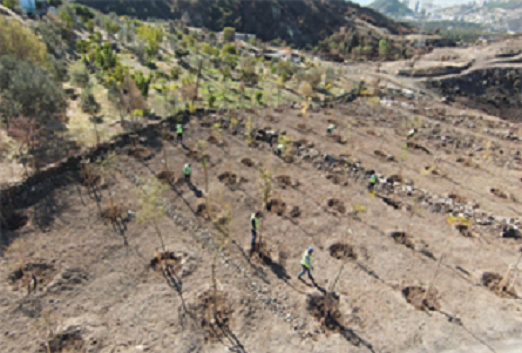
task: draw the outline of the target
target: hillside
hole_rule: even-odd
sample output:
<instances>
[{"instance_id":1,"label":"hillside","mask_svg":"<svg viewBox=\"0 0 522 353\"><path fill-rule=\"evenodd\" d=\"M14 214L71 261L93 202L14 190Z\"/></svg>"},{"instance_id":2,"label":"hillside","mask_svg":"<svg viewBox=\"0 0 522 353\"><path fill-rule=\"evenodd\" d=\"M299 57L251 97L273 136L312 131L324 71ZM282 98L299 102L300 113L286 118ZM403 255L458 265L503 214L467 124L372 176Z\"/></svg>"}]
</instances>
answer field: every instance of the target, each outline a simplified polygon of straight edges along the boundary
<instances>
[{"instance_id":1,"label":"hillside","mask_svg":"<svg viewBox=\"0 0 522 353\"><path fill-rule=\"evenodd\" d=\"M281 39L291 44L301 47L308 45L314 46L321 40L337 32L342 28L350 28L355 26L354 18L361 18L373 25L387 29L390 33L395 34L408 30L408 25L396 22L373 10L349 2L337 0L316 1L308 0L283 1L213 0L176 0L171 8L166 1L154 1L150 2L136 1L98 1L80 0L79 2L106 12L114 12L120 15L129 15L144 19L151 17L165 19L182 19L188 26L203 27L216 31L220 31L225 27L233 27L239 32L253 34L264 41L270 41L276 39Z\"/></svg>"},{"instance_id":2,"label":"hillside","mask_svg":"<svg viewBox=\"0 0 522 353\"><path fill-rule=\"evenodd\" d=\"M376 0L369 5L369 7L379 12L384 15L389 16L395 17L404 16L413 12L405 5L398 0Z\"/></svg>"},{"instance_id":3,"label":"hillside","mask_svg":"<svg viewBox=\"0 0 522 353\"><path fill-rule=\"evenodd\" d=\"M383 28L368 28L365 20L357 19L357 31L341 31L318 44L319 52L344 50L350 62L333 63L306 51L292 51L257 40L236 40L232 30L217 32L172 21L141 20L104 13L66 2L53 17L26 19L4 10L0 15L0 305L2 353L292 353L323 352L370 353L508 353L508 348L521 345L522 325L522 201L520 197L522 170L521 82L522 38L467 48L414 48L421 36L386 35ZM298 276L305 251L312 247L311 275ZM258 217L256 234L252 245L252 214ZM379 34L387 40L374 43Z\"/></svg>"}]
</instances>

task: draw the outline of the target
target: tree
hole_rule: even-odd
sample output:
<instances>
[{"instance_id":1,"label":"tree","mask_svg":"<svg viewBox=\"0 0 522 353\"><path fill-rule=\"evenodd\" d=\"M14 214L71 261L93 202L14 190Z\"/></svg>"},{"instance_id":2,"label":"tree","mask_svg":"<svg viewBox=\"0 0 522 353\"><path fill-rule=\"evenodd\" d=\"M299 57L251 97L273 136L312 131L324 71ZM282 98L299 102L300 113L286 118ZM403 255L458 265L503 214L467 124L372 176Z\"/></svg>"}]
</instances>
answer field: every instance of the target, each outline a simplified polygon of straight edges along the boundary
<instances>
[{"instance_id":1,"label":"tree","mask_svg":"<svg viewBox=\"0 0 522 353\"><path fill-rule=\"evenodd\" d=\"M150 60L158 54L160 45L163 40L163 32L161 27L155 26L144 25L138 28L137 33L140 38L147 43L146 51Z\"/></svg>"},{"instance_id":2,"label":"tree","mask_svg":"<svg viewBox=\"0 0 522 353\"><path fill-rule=\"evenodd\" d=\"M97 103L92 91L92 85L88 84L82 92L81 97L81 107L83 112L90 114L94 114L98 112L99 110L99 104Z\"/></svg>"},{"instance_id":3,"label":"tree","mask_svg":"<svg viewBox=\"0 0 522 353\"><path fill-rule=\"evenodd\" d=\"M298 87L298 92L302 97L306 99L308 97L313 93L313 89L310 83L305 81L301 81Z\"/></svg>"},{"instance_id":4,"label":"tree","mask_svg":"<svg viewBox=\"0 0 522 353\"><path fill-rule=\"evenodd\" d=\"M41 66L45 66L47 63L47 52L46 47L38 37L31 31L27 28L22 26L16 21L2 18L0 21L0 57L7 55L12 56L18 60L29 61Z\"/></svg>"},{"instance_id":5,"label":"tree","mask_svg":"<svg viewBox=\"0 0 522 353\"><path fill-rule=\"evenodd\" d=\"M386 40L385 39L381 39L379 42L379 55L383 58L385 59L388 52L388 44Z\"/></svg>"},{"instance_id":6,"label":"tree","mask_svg":"<svg viewBox=\"0 0 522 353\"><path fill-rule=\"evenodd\" d=\"M2 56L0 60L0 114L6 119L8 124L12 117L23 116L44 123L48 121L63 118L67 104L60 84L58 86L46 69L36 66L31 62L21 61L11 56Z\"/></svg>"},{"instance_id":7,"label":"tree","mask_svg":"<svg viewBox=\"0 0 522 353\"><path fill-rule=\"evenodd\" d=\"M226 42L233 42L235 39L235 29L231 27L225 27L223 30L223 40Z\"/></svg>"},{"instance_id":8,"label":"tree","mask_svg":"<svg viewBox=\"0 0 522 353\"><path fill-rule=\"evenodd\" d=\"M147 97L151 81L152 81L153 75L152 73L147 76L145 76L141 70L138 70L136 74L131 75L135 82L143 97Z\"/></svg>"},{"instance_id":9,"label":"tree","mask_svg":"<svg viewBox=\"0 0 522 353\"><path fill-rule=\"evenodd\" d=\"M166 249L165 243L157 221L165 214L164 205L161 201L165 186L154 177L151 178L146 180L141 190L141 197L140 201L141 209L138 213L138 221L143 222L150 222L153 224L156 234L161 245L162 252L165 253Z\"/></svg>"}]
</instances>

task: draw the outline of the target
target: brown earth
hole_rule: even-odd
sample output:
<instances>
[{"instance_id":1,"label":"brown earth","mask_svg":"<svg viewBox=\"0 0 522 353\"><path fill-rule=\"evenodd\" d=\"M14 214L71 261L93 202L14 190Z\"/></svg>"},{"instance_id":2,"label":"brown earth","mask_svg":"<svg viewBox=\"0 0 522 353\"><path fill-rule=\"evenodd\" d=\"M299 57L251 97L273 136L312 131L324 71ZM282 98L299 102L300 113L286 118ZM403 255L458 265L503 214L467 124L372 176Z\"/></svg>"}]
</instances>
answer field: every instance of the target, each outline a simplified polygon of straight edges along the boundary
<instances>
[{"instance_id":1,"label":"brown earth","mask_svg":"<svg viewBox=\"0 0 522 353\"><path fill-rule=\"evenodd\" d=\"M2 241L7 247L0 257L0 316L3 322L0 343L3 352L43 352L48 341L52 352L224 352L302 352L304 347L312 351L383 352L439 352L461 346L480 346L497 340L521 337L522 305L510 294L522 291L517 271L512 270L506 288L497 295L499 283L473 274L485 272L503 274L520 259L521 239L499 235L522 217L519 201L492 195L491 186L512 195L519 191L522 171L514 157L520 143L481 132L488 120L474 119L477 129L455 124L457 113L419 118L417 143L430 151L431 155L417 148L404 149L407 122L415 119L408 110L375 108L360 102L310 114L310 118L297 118L298 109L269 112L280 122L270 127L287 131L293 142L305 139L315 147L297 147L291 164L274 155L267 142L249 149L242 133L221 135L228 145L209 145L208 194L205 190L205 175L197 159L196 141L208 138L208 131L193 116L185 127L188 145L145 145L151 153L148 161L122 152L102 174L102 184L82 186L77 171L68 171L45 184L42 193L28 192L22 199L2 204ZM166 249L163 253L153 218L143 219L140 188L161 173L164 146L169 168L179 176L185 162L193 165L192 185L183 182L166 185L158 201L166 214L156 219ZM272 172L270 211L263 210L258 237L263 240L262 257L250 253L250 215L263 206L258 167ZM478 206L473 211L472 237L463 235L446 217L446 204L452 205L451 216L469 212L454 205L459 201ZM481 152L472 158L481 168L465 168L454 161L472 149L485 148L489 140L499 147L484 159ZM304 276L304 283L296 279L303 251L313 245L314 283ZM325 136L325 127L334 115L342 136L351 136L344 146ZM460 144L436 147L442 136L476 136L472 145ZM113 193L122 217L115 220L99 216L109 205L109 194ZM374 170L385 182L369 193L364 175ZM19 265L36 278L38 289L28 294ZM346 162L327 165L323 154L350 156ZM397 161L384 159L373 152L382 142ZM257 126L268 126L264 112L247 114ZM425 174L425 166L436 162L443 175ZM305 122L310 132L305 135L295 127ZM417 104L438 108L438 102L421 102ZM330 175L341 177L344 182L334 183ZM210 205L212 220L208 217L206 205ZM509 157L513 168L504 168ZM368 135L368 124L376 134ZM17 224L6 230L4 224Z\"/></svg>"}]
</instances>

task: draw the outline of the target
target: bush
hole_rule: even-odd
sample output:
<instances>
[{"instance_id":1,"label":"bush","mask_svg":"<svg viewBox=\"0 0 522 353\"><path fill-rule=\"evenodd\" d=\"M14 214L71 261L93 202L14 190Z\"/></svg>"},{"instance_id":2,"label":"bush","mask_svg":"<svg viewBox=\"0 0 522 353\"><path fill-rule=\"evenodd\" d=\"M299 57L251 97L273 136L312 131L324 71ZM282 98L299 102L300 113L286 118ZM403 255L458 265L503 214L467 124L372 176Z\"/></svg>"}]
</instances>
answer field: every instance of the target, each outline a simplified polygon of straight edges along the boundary
<instances>
[{"instance_id":1,"label":"bush","mask_svg":"<svg viewBox=\"0 0 522 353\"><path fill-rule=\"evenodd\" d=\"M256 91L255 94L255 98L258 103L260 103L262 99L263 95L264 94L260 91Z\"/></svg>"},{"instance_id":2,"label":"bush","mask_svg":"<svg viewBox=\"0 0 522 353\"><path fill-rule=\"evenodd\" d=\"M222 50L222 52L226 54L237 55L238 52L236 47L234 45L230 44L225 44Z\"/></svg>"},{"instance_id":3,"label":"bush","mask_svg":"<svg viewBox=\"0 0 522 353\"><path fill-rule=\"evenodd\" d=\"M175 50L175 54L178 59L182 59L185 56L189 54L189 50L179 48Z\"/></svg>"},{"instance_id":4,"label":"bush","mask_svg":"<svg viewBox=\"0 0 522 353\"><path fill-rule=\"evenodd\" d=\"M47 52L45 44L31 31L27 28L20 25L17 21L11 20L0 19L0 57L6 55L10 55L21 61L31 61L37 65L44 66L47 62Z\"/></svg>"},{"instance_id":5,"label":"bush","mask_svg":"<svg viewBox=\"0 0 522 353\"><path fill-rule=\"evenodd\" d=\"M174 67L173 69L172 67L170 74L170 78L173 80L178 80L180 75L181 75L181 71L180 67Z\"/></svg>"},{"instance_id":6,"label":"bush","mask_svg":"<svg viewBox=\"0 0 522 353\"><path fill-rule=\"evenodd\" d=\"M63 117L67 104L61 85L56 84L46 69L36 66L32 62L26 61L22 61L12 56L4 56L0 58L0 95L1 97L0 112L3 116L8 118L21 115L30 118L43 122Z\"/></svg>"},{"instance_id":7,"label":"bush","mask_svg":"<svg viewBox=\"0 0 522 353\"><path fill-rule=\"evenodd\" d=\"M313 92L313 88L312 88L311 84L305 81L301 81L298 87L298 92L301 96L306 97L310 96Z\"/></svg>"},{"instance_id":8,"label":"bush","mask_svg":"<svg viewBox=\"0 0 522 353\"><path fill-rule=\"evenodd\" d=\"M233 42L235 39L235 29L230 27L225 27L223 30L223 40L226 42Z\"/></svg>"},{"instance_id":9,"label":"bush","mask_svg":"<svg viewBox=\"0 0 522 353\"><path fill-rule=\"evenodd\" d=\"M92 20L88 20L86 24L85 24L86 26L86 30L87 28L88 32L93 33L94 31L94 21Z\"/></svg>"}]
</instances>

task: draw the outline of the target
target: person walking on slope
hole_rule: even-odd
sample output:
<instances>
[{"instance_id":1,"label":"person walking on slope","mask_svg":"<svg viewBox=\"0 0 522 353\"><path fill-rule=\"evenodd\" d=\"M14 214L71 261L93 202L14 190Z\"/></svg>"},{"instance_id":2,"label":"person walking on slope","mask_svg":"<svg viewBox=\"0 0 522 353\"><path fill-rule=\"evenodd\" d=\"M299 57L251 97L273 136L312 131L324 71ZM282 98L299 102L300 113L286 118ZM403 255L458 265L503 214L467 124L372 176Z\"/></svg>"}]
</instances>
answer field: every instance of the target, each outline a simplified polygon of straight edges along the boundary
<instances>
[{"instance_id":1,"label":"person walking on slope","mask_svg":"<svg viewBox=\"0 0 522 353\"><path fill-rule=\"evenodd\" d=\"M182 139L183 131L182 124L178 123L177 126L177 142L181 142L182 144Z\"/></svg>"},{"instance_id":2,"label":"person walking on slope","mask_svg":"<svg viewBox=\"0 0 522 353\"><path fill-rule=\"evenodd\" d=\"M415 128L412 129L408 132L407 139L408 140L412 138L413 138L413 137L416 133L417 132Z\"/></svg>"},{"instance_id":3,"label":"person walking on slope","mask_svg":"<svg viewBox=\"0 0 522 353\"><path fill-rule=\"evenodd\" d=\"M284 144L278 144L277 151L277 155L280 156L281 156L284 151Z\"/></svg>"},{"instance_id":4,"label":"person walking on slope","mask_svg":"<svg viewBox=\"0 0 522 353\"><path fill-rule=\"evenodd\" d=\"M191 175L192 171L191 167L189 163L187 163L183 168L183 172L185 179L185 181L189 184L191 184Z\"/></svg>"},{"instance_id":5,"label":"person walking on slope","mask_svg":"<svg viewBox=\"0 0 522 353\"><path fill-rule=\"evenodd\" d=\"M313 249L314 248L310 247L304 252L303 257L301 263L302 269L299 273L297 277L300 281L301 280L303 279L301 278L305 273L306 272L311 280L314 281L310 270L313 270L313 268L311 260L311 256L313 252Z\"/></svg>"},{"instance_id":6,"label":"person walking on slope","mask_svg":"<svg viewBox=\"0 0 522 353\"><path fill-rule=\"evenodd\" d=\"M327 135L331 135L333 131L336 127L335 124L330 124L326 132L327 132Z\"/></svg>"},{"instance_id":7,"label":"person walking on slope","mask_svg":"<svg viewBox=\"0 0 522 353\"><path fill-rule=\"evenodd\" d=\"M255 248L256 239L257 235L257 231L259 227L259 222L258 218L259 216L259 212L255 212L257 213L252 213L251 218L251 222L250 220L251 226L251 236L252 234L251 242L251 246L252 252Z\"/></svg>"}]
</instances>

